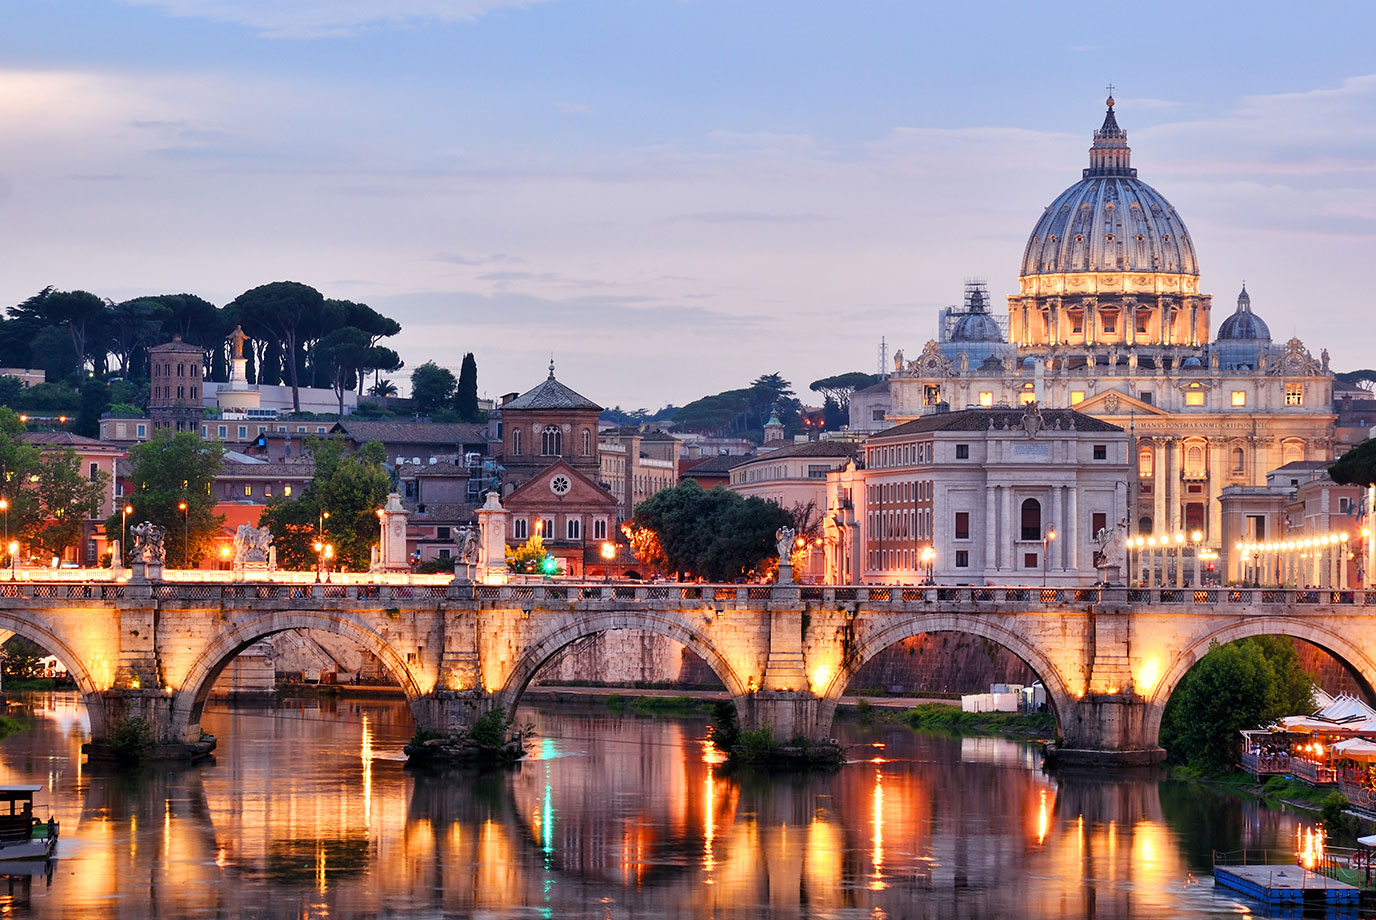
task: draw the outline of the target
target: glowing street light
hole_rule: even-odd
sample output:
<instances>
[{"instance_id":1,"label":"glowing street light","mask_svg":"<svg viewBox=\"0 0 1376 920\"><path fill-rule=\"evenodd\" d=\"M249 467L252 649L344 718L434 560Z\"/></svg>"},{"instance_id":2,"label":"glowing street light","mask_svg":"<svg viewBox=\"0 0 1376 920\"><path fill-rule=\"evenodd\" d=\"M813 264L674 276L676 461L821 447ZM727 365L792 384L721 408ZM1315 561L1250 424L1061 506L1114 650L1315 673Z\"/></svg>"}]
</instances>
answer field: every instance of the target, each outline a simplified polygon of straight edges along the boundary
<instances>
[{"instance_id":1,"label":"glowing street light","mask_svg":"<svg viewBox=\"0 0 1376 920\"><path fill-rule=\"evenodd\" d=\"M1047 586L1048 556L1048 550L1050 543L1054 541L1057 537L1057 533L1054 524L1049 524L1045 532L1043 540L1043 586Z\"/></svg>"},{"instance_id":2,"label":"glowing street light","mask_svg":"<svg viewBox=\"0 0 1376 920\"><path fill-rule=\"evenodd\" d=\"M616 546L609 540L603 540L603 558L604 566L603 568L604 582L610 582L611 578L611 562L616 556Z\"/></svg>"},{"instance_id":3,"label":"glowing street light","mask_svg":"<svg viewBox=\"0 0 1376 920\"><path fill-rule=\"evenodd\" d=\"M191 568L189 556L189 505L184 499L178 503L178 509L183 513L184 519L184 568Z\"/></svg>"},{"instance_id":4,"label":"glowing street light","mask_svg":"<svg viewBox=\"0 0 1376 920\"><path fill-rule=\"evenodd\" d=\"M17 554L19 550L19 545L18 541L13 541L8 544L8 551L10 556L11 566L11 581L16 579Z\"/></svg>"},{"instance_id":5,"label":"glowing street light","mask_svg":"<svg viewBox=\"0 0 1376 920\"><path fill-rule=\"evenodd\" d=\"M127 523L128 516L134 512L132 505L126 502L121 509L122 522L121 531L120 546L122 557L127 555L128 530ZM123 566L123 557L120 561L120 565Z\"/></svg>"},{"instance_id":6,"label":"glowing street light","mask_svg":"<svg viewBox=\"0 0 1376 920\"><path fill-rule=\"evenodd\" d=\"M924 566L926 571L926 579L928 584L932 584L933 565L935 554L934 548L929 544L924 546L920 553L920 560Z\"/></svg>"}]
</instances>

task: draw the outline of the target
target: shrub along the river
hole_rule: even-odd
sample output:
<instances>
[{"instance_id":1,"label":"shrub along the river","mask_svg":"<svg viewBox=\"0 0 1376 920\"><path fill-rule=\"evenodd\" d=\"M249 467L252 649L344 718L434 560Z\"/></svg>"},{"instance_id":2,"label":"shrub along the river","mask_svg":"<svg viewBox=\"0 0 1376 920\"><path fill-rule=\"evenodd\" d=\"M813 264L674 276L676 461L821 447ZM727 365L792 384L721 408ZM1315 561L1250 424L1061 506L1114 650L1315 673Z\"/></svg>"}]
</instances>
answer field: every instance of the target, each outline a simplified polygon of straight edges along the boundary
<instances>
[{"instance_id":1,"label":"shrub along the river","mask_svg":"<svg viewBox=\"0 0 1376 920\"><path fill-rule=\"evenodd\" d=\"M1261 726L1286 715L1306 713L1313 709L1314 677L1301 668L1293 641L1281 636L1259 636L1225 644L1213 643L1205 656L1189 671L1171 697L1162 718L1161 741L1170 761L1207 775L1219 775L1234 770L1240 760L1241 730Z\"/></svg>"}]
</instances>

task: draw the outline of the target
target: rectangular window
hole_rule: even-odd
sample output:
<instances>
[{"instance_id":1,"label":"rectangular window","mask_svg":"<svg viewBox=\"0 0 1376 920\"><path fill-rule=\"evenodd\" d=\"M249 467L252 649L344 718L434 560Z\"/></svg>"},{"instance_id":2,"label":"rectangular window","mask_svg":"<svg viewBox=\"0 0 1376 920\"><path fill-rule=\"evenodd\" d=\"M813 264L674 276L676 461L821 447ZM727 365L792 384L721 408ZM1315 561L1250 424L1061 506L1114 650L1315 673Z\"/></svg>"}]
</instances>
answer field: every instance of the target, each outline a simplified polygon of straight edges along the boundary
<instances>
[{"instance_id":1,"label":"rectangular window","mask_svg":"<svg viewBox=\"0 0 1376 920\"><path fill-rule=\"evenodd\" d=\"M1024 553L1024 568L1029 569L1034 569L1038 567L1038 554L1034 552Z\"/></svg>"},{"instance_id":2,"label":"rectangular window","mask_svg":"<svg viewBox=\"0 0 1376 920\"><path fill-rule=\"evenodd\" d=\"M539 531L544 538L548 539L555 539L554 521L551 519L541 519L539 522Z\"/></svg>"},{"instance_id":3,"label":"rectangular window","mask_svg":"<svg viewBox=\"0 0 1376 920\"><path fill-rule=\"evenodd\" d=\"M1107 521L1107 517L1106 513L1100 512L1096 512L1092 514L1091 522L1091 537L1106 529Z\"/></svg>"},{"instance_id":4,"label":"rectangular window","mask_svg":"<svg viewBox=\"0 0 1376 920\"><path fill-rule=\"evenodd\" d=\"M292 486L288 484L283 486L283 495L289 498L292 494Z\"/></svg>"},{"instance_id":5,"label":"rectangular window","mask_svg":"<svg viewBox=\"0 0 1376 920\"><path fill-rule=\"evenodd\" d=\"M218 428L218 435L219 439L224 440L227 436L227 426L221 424Z\"/></svg>"},{"instance_id":6,"label":"rectangular window","mask_svg":"<svg viewBox=\"0 0 1376 920\"><path fill-rule=\"evenodd\" d=\"M451 558L451 549L447 547L443 547L438 550L438 557L442 559L446 559Z\"/></svg>"},{"instance_id":7,"label":"rectangular window","mask_svg":"<svg viewBox=\"0 0 1376 920\"><path fill-rule=\"evenodd\" d=\"M250 484L244 484L244 497L252 497L253 493L253 486Z\"/></svg>"},{"instance_id":8,"label":"rectangular window","mask_svg":"<svg viewBox=\"0 0 1376 920\"><path fill-rule=\"evenodd\" d=\"M955 567L960 568L965 568L969 567L969 552L965 550L958 550L955 554Z\"/></svg>"},{"instance_id":9,"label":"rectangular window","mask_svg":"<svg viewBox=\"0 0 1376 920\"><path fill-rule=\"evenodd\" d=\"M1107 460L1107 446L1104 444L1095 444L1093 447L1093 453L1092 455L1094 460Z\"/></svg>"},{"instance_id":10,"label":"rectangular window","mask_svg":"<svg viewBox=\"0 0 1376 920\"><path fill-rule=\"evenodd\" d=\"M1236 390L1231 393L1231 404L1235 407L1241 407L1246 405L1246 395L1245 391Z\"/></svg>"},{"instance_id":11,"label":"rectangular window","mask_svg":"<svg viewBox=\"0 0 1376 920\"><path fill-rule=\"evenodd\" d=\"M969 444L957 444L955 448L956 454L956 459L969 459Z\"/></svg>"},{"instance_id":12,"label":"rectangular window","mask_svg":"<svg viewBox=\"0 0 1376 920\"><path fill-rule=\"evenodd\" d=\"M1070 402L1071 406L1082 404L1085 399L1085 395L1084 391L1071 391Z\"/></svg>"},{"instance_id":13,"label":"rectangular window","mask_svg":"<svg viewBox=\"0 0 1376 920\"><path fill-rule=\"evenodd\" d=\"M238 426L238 439L242 440L246 439L247 435L247 426Z\"/></svg>"},{"instance_id":14,"label":"rectangular window","mask_svg":"<svg viewBox=\"0 0 1376 920\"><path fill-rule=\"evenodd\" d=\"M827 465L812 464L808 466L808 479L825 479L831 468Z\"/></svg>"},{"instance_id":15,"label":"rectangular window","mask_svg":"<svg viewBox=\"0 0 1376 920\"><path fill-rule=\"evenodd\" d=\"M954 517L955 519L955 531L954 538L960 540L966 540L970 539L970 516L969 512L956 512Z\"/></svg>"},{"instance_id":16,"label":"rectangular window","mask_svg":"<svg viewBox=\"0 0 1376 920\"><path fill-rule=\"evenodd\" d=\"M1185 404L1188 406L1203 406L1205 403L1205 396L1204 392L1196 390L1191 390L1186 392L1185 397Z\"/></svg>"},{"instance_id":17,"label":"rectangular window","mask_svg":"<svg viewBox=\"0 0 1376 920\"><path fill-rule=\"evenodd\" d=\"M1028 405L1035 402L1037 398L1035 392L1031 390L1024 390L1019 395L1019 405Z\"/></svg>"},{"instance_id":18,"label":"rectangular window","mask_svg":"<svg viewBox=\"0 0 1376 920\"><path fill-rule=\"evenodd\" d=\"M138 424L136 427L136 436L139 438L146 438L146 426L143 424Z\"/></svg>"},{"instance_id":19,"label":"rectangular window","mask_svg":"<svg viewBox=\"0 0 1376 920\"><path fill-rule=\"evenodd\" d=\"M980 391L978 399L978 403L980 406L985 408L992 407L993 403L993 395L992 391Z\"/></svg>"},{"instance_id":20,"label":"rectangular window","mask_svg":"<svg viewBox=\"0 0 1376 920\"><path fill-rule=\"evenodd\" d=\"M96 463L89 463L89 481L96 481L99 473L99 465Z\"/></svg>"},{"instance_id":21,"label":"rectangular window","mask_svg":"<svg viewBox=\"0 0 1376 920\"><path fill-rule=\"evenodd\" d=\"M1287 383L1285 389L1285 404L1297 406L1303 405L1303 383Z\"/></svg>"},{"instance_id":22,"label":"rectangular window","mask_svg":"<svg viewBox=\"0 0 1376 920\"><path fill-rule=\"evenodd\" d=\"M444 526L437 527L436 537L440 540L447 540L451 539L451 531L450 527Z\"/></svg>"},{"instance_id":23,"label":"rectangular window","mask_svg":"<svg viewBox=\"0 0 1376 920\"><path fill-rule=\"evenodd\" d=\"M1150 391L1138 391L1137 396L1140 401L1146 404L1151 405L1153 402L1153 393Z\"/></svg>"},{"instance_id":24,"label":"rectangular window","mask_svg":"<svg viewBox=\"0 0 1376 920\"><path fill-rule=\"evenodd\" d=\"M1116 316L1109 314L1101 314L1102 331L1107 334L1113 334L1116 330Z\"/></svg>"}]
</instances>

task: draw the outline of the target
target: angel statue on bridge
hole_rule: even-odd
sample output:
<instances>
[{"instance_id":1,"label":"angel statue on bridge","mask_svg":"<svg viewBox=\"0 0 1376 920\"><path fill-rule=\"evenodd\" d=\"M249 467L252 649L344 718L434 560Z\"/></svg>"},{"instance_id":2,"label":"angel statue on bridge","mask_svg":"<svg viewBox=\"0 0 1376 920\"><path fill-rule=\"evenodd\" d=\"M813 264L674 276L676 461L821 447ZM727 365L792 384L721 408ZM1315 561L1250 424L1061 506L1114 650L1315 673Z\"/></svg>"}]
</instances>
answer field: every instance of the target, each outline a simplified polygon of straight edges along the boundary
<instances>
[{"instance_id":1,"label":"angel statue on bridge","mask_svg":"<svg viewBox=\"0 0 1376 920\"><path fill-rule=\"evenodd\" d=\"M165 529L148 521L145 521L130 528L130 532L133 538L133 546L130 551L131 562L140 562L154 564L162 564L165 560L165 550L164 545Z\"/></svg>"}]
</instances>

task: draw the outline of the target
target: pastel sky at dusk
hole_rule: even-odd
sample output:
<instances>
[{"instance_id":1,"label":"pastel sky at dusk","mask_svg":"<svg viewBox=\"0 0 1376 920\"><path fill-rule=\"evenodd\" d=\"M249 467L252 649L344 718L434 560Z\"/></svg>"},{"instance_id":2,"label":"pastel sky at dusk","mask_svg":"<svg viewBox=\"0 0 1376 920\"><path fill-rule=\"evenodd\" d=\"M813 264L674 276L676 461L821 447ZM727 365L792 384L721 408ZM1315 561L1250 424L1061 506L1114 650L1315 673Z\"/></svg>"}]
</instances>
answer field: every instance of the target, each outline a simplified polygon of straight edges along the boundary
<instances>
[{"instance_id":1,"label":"pastel sky at dusk","mask_svg":"<svg viewBox=\"0 0 1376 920\"><path fill-rule=\"evenodd\" d=\"M804 396L811 379L875 366L880 337L913 356L936 331L937 309L959 299L965 278L986 278L997 303L1014 290L1024 242L1042 209L1079 175L1111 81L1140 176L1174 203L1193 235L1216 326L1231 312L1242 279L1278 341L1297 335L1340 370L1374 366L1370 267L1376 254L1376 8L1368 4L957 4L720 0L5 0L0 38L0 306L11 306L48 285L114 298L189 290L219 304L268 280L302 280L332 297L366 301L403 324L396 346L411 368L427 360L457 366L464 351L476 352L484 395L529 389L554 353L560 379L601 404L657 408L782 372Z\"/></svg>"}]
</instances>

